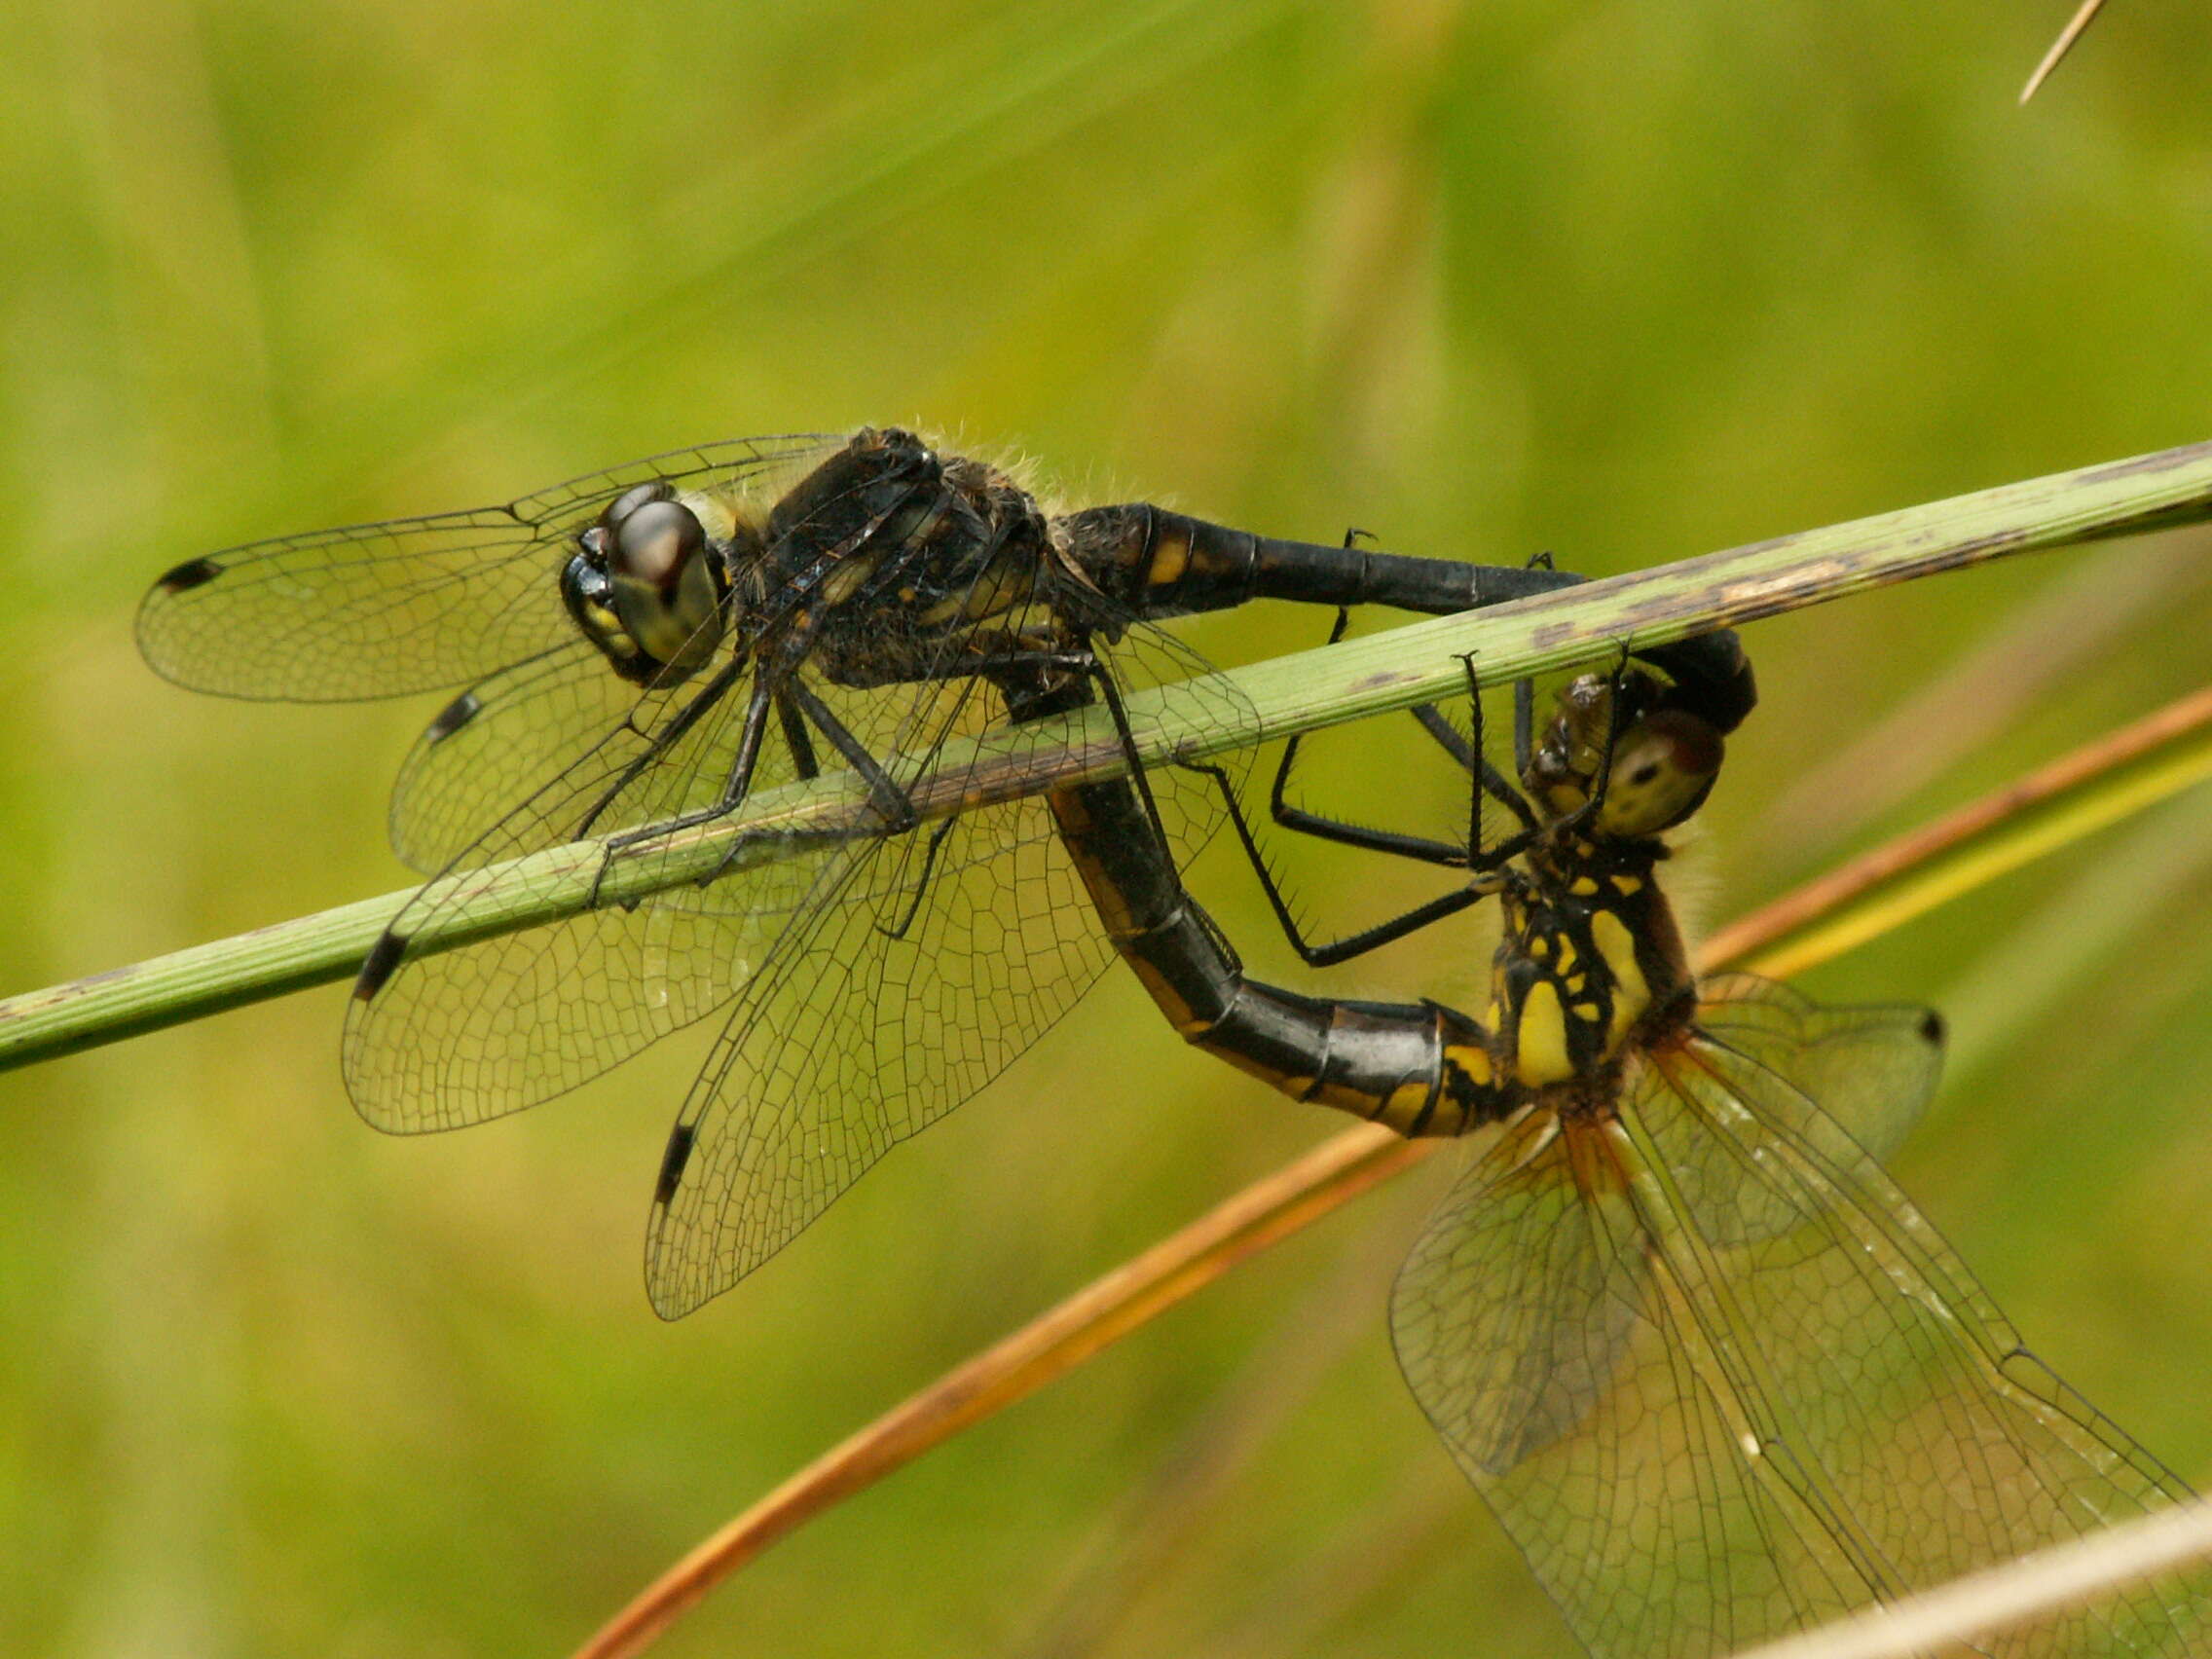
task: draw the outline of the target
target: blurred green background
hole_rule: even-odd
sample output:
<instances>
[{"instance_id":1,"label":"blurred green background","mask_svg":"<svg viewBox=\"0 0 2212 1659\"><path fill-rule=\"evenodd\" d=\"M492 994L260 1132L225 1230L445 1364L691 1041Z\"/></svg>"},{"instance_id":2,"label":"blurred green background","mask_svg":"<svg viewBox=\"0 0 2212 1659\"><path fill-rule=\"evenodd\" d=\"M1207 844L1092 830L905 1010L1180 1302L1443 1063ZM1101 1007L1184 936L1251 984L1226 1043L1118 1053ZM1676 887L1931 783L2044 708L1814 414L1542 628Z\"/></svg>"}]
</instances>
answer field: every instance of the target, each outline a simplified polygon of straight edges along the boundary
<instances>
[{"instance_id":1,"label":"blurred green background","mask_svg":"<svg viewBox=\"0 0 2212 1659\"><path fill-rule=\"evenodd\" d=\"M1355 523L1407 549L1608 571L2212 434L2212 53L2190 7L2118 5L2025 113L2015 89L2071 6L1149 3L427 5L419 0L50 0L15 17L0 68L0 992L27 989L401 885L381 834L384 793L424 706L301 710L196 700L140 667L130 613L153 573L207 547L338 521L501 499L569 473L713 435L901 420L1027 454L1078 495L1153 496L1224 520L1324 540ZM338 987L0 1079L0 1641L7 1654L465 1655L561 1652L707 1528L935 1373L1340 1124L1190 1056L1115 977L981 1100L897 1156L768 1271L680 1327L654 1321L640 1291L639 1234L664 1131L702 1033L548 1109L465 1134L401 1143L358 1124L337 1078ZM1446 1170L1435 1164L1356 1206L770 1554L666 1643L683 1654L1567 1654L1568 1641L1417 1415L1384 1342L1386 1281ZM2211 1477L2212 801L2199 793L1819 973L1817 992L1928 999L1953 1018L1955 1065L1900 1173L2046 1358L2187 1476ZM2201 681L2212 615L2212 542L2187 535L2023 562L1763 624L1750 637L1765 693L1689 863L1709 923ZM1331 988L1452 996L1479 977L1480 936L1444 929ZM1204 644L1239 659L1314 643L1320 618L1237 617ZM1198 878L1268 970L1262 911L1218 854ZM1348 742L1330 751L1330 788L1408 787ZM1426 890L1370 875L1356 906Z\"/></svg>"}]
</instances>

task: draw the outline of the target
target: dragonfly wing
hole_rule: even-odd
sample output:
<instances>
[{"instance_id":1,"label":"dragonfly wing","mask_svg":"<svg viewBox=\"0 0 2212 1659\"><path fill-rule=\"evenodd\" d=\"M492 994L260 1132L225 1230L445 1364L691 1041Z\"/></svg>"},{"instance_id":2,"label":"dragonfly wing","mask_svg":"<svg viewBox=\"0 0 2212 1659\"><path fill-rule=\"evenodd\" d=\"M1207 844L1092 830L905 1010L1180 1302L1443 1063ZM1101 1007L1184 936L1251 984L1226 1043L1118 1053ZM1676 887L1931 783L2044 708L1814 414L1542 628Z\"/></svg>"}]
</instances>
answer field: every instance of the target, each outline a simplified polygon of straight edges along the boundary
<instances>
[{"instance_id":1,"label":"dragonfly wing","mask_svg":"<svg viewBox=\"0 0 2212 1659\"><path fill-rule=\"evenodd\" d=\"M856 846L820 877L856 890L830 903L812 899L778 948L772 969L752 981L681 1113L649 1227L647 1278L655 1309L673 1319L727 1288L788 1242L896 1143L919 1131L986 1084L1085 990L1111 957L1033 800L953 820L925 892L914 893L932 828L882 846Z\"/></svg>"},{"instance_id":2,"label":"dragonfly wing","mask_svg":"<svg viewBox=\"0 0 2212 1659\"><path fill-rule=\"evenodd\" d=\"M190 560L160 578L141 603L136 631L142 655L165 678L196 689L239 697L301 701L338 701L394 695L458 683L543 652L574 634L557 591L562 560L557 536L498 507L279 537Z\"/></svg>"},{"instance_id":3,"label":"dragonfly wing","mask_svg":"<svg viewBox=\"0 0 2212 1659\"><path fill-rule=\"evenodd\" d=\"M1717 1010L1730 1043L1694 1033L1631 1061L1614 1122L1566 1121L1535 1157L1479 1163L1454 1192L1403 1273L1392 1309L1401 1357L1417 1395L1582 1641L1596 1655L1693 1659L1796 1630L2156 1507L2180 1490L2157 1464L2035 1361L1965 1269L1859 1145L1795 1086L1772 1010ZM2139 1593L1986 1640L1988 1654L2048 1659L2203 1652L2206 1635L2181 1596ZM1502 1382L1544 1368L1571 1356L1553 1391ZM1811 1021L1814 1050L1849 1016ZM1743 1052L1746 1029L1764 1033L1761 1058Z\"/></svg>"},{"instance_id":4,"label":"dragonfly wing","mask_svg":"<svg viewBox=\"0 0 2212 1659\"><path fill-rule=\"evenodd\" d=\"M688 489L746 491L794 471L822 454L827 440L803 437L732 440L655 457L559 485L506 505L288 535L185 561L159 579L141 604L136 632L143 656L166 678L197 689L240 697L301 701L338 701L391 696L467 683L577 639L558 587L573 535L625 488L663 478Z\"/></svg>"},{"instance_id":5,"label":"dragonfly wing","mask_svg":"<svg viewBox=\"0 0 2212 1659\"><path fill-rule=\"evenodd\" d=\"M1741 1437L1743 1465L1808 1547L1824 1538L1862 1583L1857 1602L1919 1590L2160 1506L2184 1492L2169 1472L2037 1361L1969 1271L1868 1154L1798 1084L1798 1074L1836 1082L1818 1051L1799 1067L1779 1048L1760 1060L1698 1034L1649 1056L1622 1113L1658 1177L1640 1184L1655 1251L1702 1351L1698 1383ZM2188 1607L2208 1605L2202 1574L2192 1597L2125 1593L1987 1640L1991 1654L2057 1656L2203 1652L2212 1635ZM1746 1234L1739 1218L1747 1210L1793 1214L1793 1226ZM1738 1189L1711 1176L1724 1158ZM1918 1075L1897 1059L1892 1083Z\"/></svg>"},{"instance_id":6,"label":"dragonfly wing","mask_svg":"<svg viewBox=\"0 0 2212 1659\"><path fill-rule=\"evenodd\" d=\"M841 887L833 902L810 897L765 971L748 986L678 1118L648 1225L647 1285L662 1316L676 1318L727 1289L788 1243L894 1145L936 1122L992 1080L1073 1005L1114 957L1043 802L1031 796L950 819L932 865L930 824L892 842L857 845L817 878ZM1153 784L1174 846L1201 843L1223 817L1215 799L1187 775L1161 772Z\"/></svg>"},{"instance_id":7,"label":"dragonfly wing","mask_svg":"<svg viewBox=\"0 0 2212 1659\"><path fill-rule=\"evenodd\" d=\"M1621 1352L1638 1317L1643 1261L1632 1215L1618 1196L1583 1196L1571 1167L1569 1143L1553 1115L1531 1112L1510 1122L1499 1139L1462 1173L1423 1232L1396 1281L1390 1310L1399 1362L1419 1400L1461 1466L1485 1490L1583 1425L1610 1388Z\"/></svg>"},{"instance_id":8,"label":"dragonfly wing","mask_svg":"<svg viewBox=\"0 0 2212 1659\"><path fill-rule=\"evenodd\" d=\"M510 507L517 517L537 524L588 523L604 505L640 483L666 481L689 492L740 491L771 499L792 482L848 441L844 434L792 433L729 438L664 452L572 478L521 498Z\"/></svg>"},{"instance_id":9,"label":"dragonfly wing","mask_svg":"<svg viewBox=\"0 0 2212 1659\"><path fill-rule=\"evenodd\" d=\"M461 1126L531 1106L594 1077L729 1000L811 884L821 848L752 866L719 884L716 903L698 904L699 888L649 897L634 910L610 908L433 953L416 947L474 896L454 874L570 843L595 816L594 833L664 819L713 798L725 770L751 682L745 680L702 709L711 692L696 685L650 693L458 853L399 910L349 1004L343 1057L350 1092L365 1118L387 1131L412 1132ZM454 770L419 746L400 793L400 821L416 846L438 846L463 820L445 806L473 790L464 765ZM583 682L518 672L487 683L485 707L496 712L538 693L555 698ZM770 751L760 776L769 786L790 781L786 757ZM461 762L471 759L465 724L452 736ZM481 761L489 773L502 764L495 752Z\"/></svg>"},{"instance_id":10,"label":"dragonfly wing","mask_svg":"<svg viewBox=\"0 0 2212 1659\"><path fill-rule=\"evenodd\" d=\"M1703 981L1698 1024L1709 1037L1778 1073L1814 1101L1878 1162L1897 1151L1924 1113L1938 1081L1942 1054L1942 1021L1932 1010L1912 1005L1822 1006L1781 983L1746 974L1731 974Z\"/></svg>"},{"instance_id":11,"label":"dragonfly wing","mask_svg":"<svg viewBox=\"0 0 2212 1659\"><path fill-rule=\"evenodd\" d=\"M388 830L393 849L405 863L425 874L443 869L469 851L487 829L550 779L560 777L577 759L577 752L602 745L639 705L639 689L608 672L604 657L581 638L479 682L440 710L411 749L394 783ZM541 806L536 817L546 828L540 836L509 836L548 845L565 828Z\"/></svg>"}]
</instances>

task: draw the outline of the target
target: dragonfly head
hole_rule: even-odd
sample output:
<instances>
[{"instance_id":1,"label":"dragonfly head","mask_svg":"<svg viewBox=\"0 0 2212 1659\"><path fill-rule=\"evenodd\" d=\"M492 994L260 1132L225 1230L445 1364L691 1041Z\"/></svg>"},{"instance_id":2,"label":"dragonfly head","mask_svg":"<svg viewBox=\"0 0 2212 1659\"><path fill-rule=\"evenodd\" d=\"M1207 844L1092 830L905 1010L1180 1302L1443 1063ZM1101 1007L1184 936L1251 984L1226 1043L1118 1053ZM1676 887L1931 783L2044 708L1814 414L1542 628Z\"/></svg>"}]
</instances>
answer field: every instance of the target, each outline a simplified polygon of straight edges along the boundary
<instances>
[{"instance_id":1,"label":"dragonfly head","mask_svg":"<svg viewBox=\"0 0 2212 1659\"><path fill-rule=\"evenodd\" d=\"M697 513L664 481L636 486L616 498L578 536L561 580L564 602L577 626L624 678L647 684L679 682L698 672L712 657L726 628L725 602L729 585L725 552L711 539Z\"/></svg>"},{"instance_id":2,"label":"dragonfly head","mask_svg":"<svg viewBox=\"0 0 2212 1659\"><path fill-rule=\"evenodd\" d=\"M1717 775L1726 751L1722 733L1710 719L1681 706L1666 683L1639 669L1620 675L1584 675L1561 693L1557 713L1523 780L1530 795L1553 819L1564 818L1589 804L1600 768L1606 766L1607 733L1612 732L1609 767L1603 801L1590 828L1602 838L1641 838L1655 835L1683 822L1702 805Z\"/></svg>"}]
</instances>

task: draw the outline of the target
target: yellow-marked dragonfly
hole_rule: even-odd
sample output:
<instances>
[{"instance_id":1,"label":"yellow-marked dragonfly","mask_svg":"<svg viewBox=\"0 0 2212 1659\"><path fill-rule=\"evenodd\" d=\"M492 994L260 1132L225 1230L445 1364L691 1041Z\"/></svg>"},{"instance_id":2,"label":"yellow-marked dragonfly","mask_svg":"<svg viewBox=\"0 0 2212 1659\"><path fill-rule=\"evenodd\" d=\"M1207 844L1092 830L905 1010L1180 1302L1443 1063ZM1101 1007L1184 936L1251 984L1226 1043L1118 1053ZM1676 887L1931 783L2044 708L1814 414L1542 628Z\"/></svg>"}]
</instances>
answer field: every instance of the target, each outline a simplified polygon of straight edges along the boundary
<instances>
[{"instance_id":1,"label":"yellow-marked dragonfly","mask_svg":"<svg viewBox=\"0 0 2212 1659\"><path fill-rule=\"evenodd\" d=\"M870 802L863 830L789 842L717 880L436 954L411 948L460 891L434 879L398 914L362 967L347 1020L343 1066L353 1102L372 1124L402 1133L462 1126L530 1106L583 1083L682 1026L727 1008L721 1035L680 1113L661 1165L648 1236L647 1289L664 1316L688 1312L771 1256L886 1152L985 1085L1062 1013L1113 956L1034 798L918 824L906 792L955 738L1161 682L1198 718L1238 722L1242 710L1156 621L1267 598L1450 611L1541 592L1580 579L1549 569L1498 569L1259 536L1139 503L1050 513L1008 472L894 428L733 441L651 458L496 507L280 538L187 561L159 578L139 613L142 651L166 677L204 691L332 702L458 687L405 760L391 798L390 836L402 859L436 878L588 836L609 837L609 862L664 858L668 831L731 815L756 793L845 768L864 779ZM1192 852L1221 821L1207 791L1163 774L1148 815L1172 857ZM1696 641L1651 653L1671 673L1751 707L1732 651Z\"/></svg>"},{"instance_id":2,"label":"yellow-marked dragonfly","mask_svg":"<svg viewBox=\"0 0 2212 1659\"><path fill-rule=\"evenodd\" d=\"M1568 684L1539 741L1531 737L1529 686L1518 687L1514 780L1483 756L1480 689L1471 686L1473 740L1432 707L1421 721L1472 777L1467 841L1455 845L1320 819L1284 804L1285 753L1273 798L1285 827L1465 870L1465 884L1402 917L1329 946L1306 941L1235 816L1287 936L1310 964L1336 962L1491 895L1503 910L1489 1009L1480 1020L1436 1004L1330 1001L1258 983L1165 863L1126 785L1078 785L1051 797L1072 853L1122 953L1185 1038L1288 1093L1416 1134L1473 1136L1469 1160L1399 1273L1389 1315L1400 1365L1423 1410L1589 1652L1609 1659L1707 1659L2085 1533L2185 1495L2182 1484L2035 1358L1968 1271L1879 1165L1923 1110L1940 1069L1940 1020L1917 1007L1821 1008L1784 987L1744 974L1694 981L1660 878L1668 830L1697 808L1720 767L1723 747L1695 688L1628 666ZM2212 1654L2212 1583L2204 1573L2103 1599L1987 1639L1971 1651L2020 1659ZM1511 816L1512 831L1484 846L1484 801Z\"/></svg>"}]
</instances>

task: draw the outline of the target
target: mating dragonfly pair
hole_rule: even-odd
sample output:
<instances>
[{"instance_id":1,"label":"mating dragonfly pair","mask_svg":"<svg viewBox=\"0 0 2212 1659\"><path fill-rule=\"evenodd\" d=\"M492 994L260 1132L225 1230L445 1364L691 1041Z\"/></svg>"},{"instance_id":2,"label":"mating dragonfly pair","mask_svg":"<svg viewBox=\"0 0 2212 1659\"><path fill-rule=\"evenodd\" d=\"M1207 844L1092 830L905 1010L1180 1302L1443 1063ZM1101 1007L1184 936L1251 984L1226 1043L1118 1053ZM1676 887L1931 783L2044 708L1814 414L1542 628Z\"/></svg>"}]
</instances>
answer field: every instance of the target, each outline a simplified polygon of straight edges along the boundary
<instances>
[{"instance_id":1,"label":"mating dragonfly pair","mask_svg":"<svg viewBox=\"0 0 2212 1659\"><path fill-rule=\"evenodd\" d=\"M867 804L840 830L779 833L715 877L522 934L426 952L458 885L434 879L402 910L365 963L347 1020L345 1076L363 1116L387 1130L447 1128L535 1104L725 1006L728 1018L670 1135L648 1227L648 1290L663 1315L685 1313L777 1251L886 1151L980 1088L1121 954L1186 1038L1291 1093L1420 1134L1480 1133L1476 1154L1400 1275L1391 1320L1408 1382L1587 1646L1599 1654L1704 1654L1913 1589L2161 1502L2177 1483L2040 1366L1879 1167L1934 1087L1939 1033L1921 1010L1823 1010L1752 978L1693 982L1658 876L1666 831L1698 807L1754 693L1733 636L1678 643L1572 682L1539 733L1530 688L1518 689L1513 777L1485 756L1477 687L1471 740L1432 708L1420 719L1470 782L1463 844L1363 830L1290 808L1279 772L1272 799L1282 827L1466 872L1441 899L1334 946L1293 942L1325 965L1494 895L1505 918L1489 1013L1311 998L1257 983L1181 882L1178 863L1227 819L1266 876L1231 770L1167 768L923 820L915 796L960 737L1103 703L1127 741L1122 691L1150 683L1196 719L1244 722L1245 712L1157 621L1267 598L1443 612L1541 593L1579 578L1266 538L1139 504L1049 514L1008 474L891 429L845 438L750 440L656 458L497 508L282 539L187 562L158 581L140 615L145 654L170 679L234 695L339 700L465 684L418 741L393 791L391 836L403 859L438 876L597 836L610 867L665 859L671 831L725 820L768 791L849 770ZM2074 1614L1992 1652L2204 1652L2196 1603L2138 1598ZM1486 799L1515 828L1485 846Z\"/></svg>"}]
</instances>

